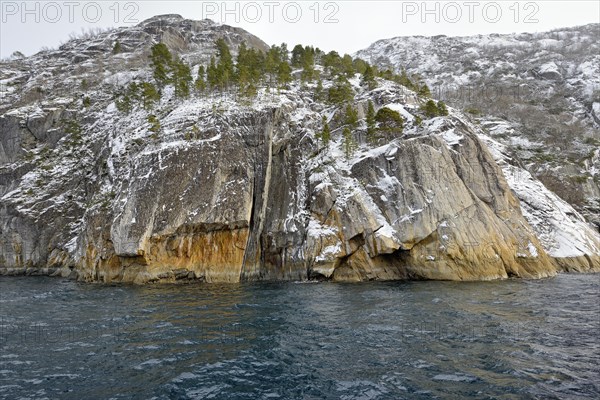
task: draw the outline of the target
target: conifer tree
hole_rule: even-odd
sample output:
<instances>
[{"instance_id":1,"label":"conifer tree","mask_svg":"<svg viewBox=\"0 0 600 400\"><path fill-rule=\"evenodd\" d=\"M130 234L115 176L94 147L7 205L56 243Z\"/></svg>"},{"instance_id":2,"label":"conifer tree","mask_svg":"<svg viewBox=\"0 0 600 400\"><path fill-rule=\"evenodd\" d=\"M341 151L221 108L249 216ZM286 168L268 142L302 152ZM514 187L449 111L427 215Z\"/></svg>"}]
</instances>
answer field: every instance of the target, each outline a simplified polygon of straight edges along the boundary
<instances>
[{"instance_id":1,"label":"conifer tree","mask_svg":"<svg viewBox=\"0 0 600 400\"><path fill-rule=\"evenodd\" d=\"M127 93L131 99L135 102L139 102L140 98L140 85L136 82L134 81L129 84L127 88Z\"/></svg>"},{"instance_id":2,"label":"conifer tree","mask_svg":"<svg viewBox=\"0 0 600 400\"><path fill-rule=\"evenodd\" d=\"M387 70L381 71L379 73L379 77L380 77L386 80L393 80L394 75L392 71L389 69L385 69Z\"/></svg>"},{"instance_id":3,"label":"conifer tree","mask_svg":"<svg viewBox=\"0 0 600 400\"><path fill-rule=\"evenodd\" d=\"M367 66L369 66L369 64L363 60L359 58L357 58L353 60L354 68L355 72L356 72L362 75L365 73Z\"/></svg>"},{"instance_id":4,"label":"conifer tree","mask_svg":"<svg viewBox=\"0 0 600 400\"><path fill-rule=\"evenodd\" d=\"M172 56L167 46L163 43L159 43L151 47L151 54L150 56L154 70L153 74L156 81L159 86L162 87L169 83L169 73L171 68L172 60Z\"/></svg>"},{"instance_id":5,"label":"conifer tree","mask_svg":"<svg viewBox=\"0 0 600 400\"><path fill-rule=\"evenodd\" d=\"M407 74L405 69L402 69L402 71L399 77L398 82L400 84L412 90L414 90L414 86Z\"/></svg>"},{"instance_id":6,"label":"conifer tree","mask_svg":"<svg viewBox=\"0 0 600 400\"><path fill-rule=\"evenodd\" d=\"M198 69L197 79L196 79L195 83L195 87L198 92L203 92L206 88L205 69L203 65L200 65Z\"/></svg>"},{"instance_id":7,"label":"conifer tree","mask_svg":"<svg viewBox=\"0 0 600 400\"><path fill-rule=\"evenodd\" d=\"M304 51L301 62L302 70L301 78L303 82L308 82L312 81L315 77L315 70L314 65L315 67L314 50L308 46Z\"/></svg>"},{"instance_id":8,"label":"conifer tree","mask_svg":"<svg viewBox=\"0 0 600 400\"><path fill-rule=\"evenodd\" d=\"M142 106L147 110L151 110L155 102L160 101L160 93L152 83L146 82L142 82L140 86Z\"/></svg>"},{"instance_id":9,"label":"conifer tree","mask_svg":"<svg viewBox=\"0 0 600 400\"><path fill-rule=\"evenodd\" d=\"M193 80L190 67L182 59L176 59L172 64L172 76L171 80L174 86L175 96L181 98L185 98L189 97L190 91L190 85Z\"/></svg>"},{"instance_id":10,"label":"conifer tree","mask_svg":"<svg viewBox=\"0 0 600 400\"><path fill-rule=\"evenodd\" d=\"M438 111L438 115L445 116L449 115L448 114L448 111L446 106L444 102L442 101L438 101L437 106Z\"/></svg>"},{"instance_id":11,"label":"conifer tree","mask_svg":"<svg viewBox=\"0 0 600 400\"><path fill-rule=\"evenodd\" d=\"M422 106L422 109L427 117L432 118L438 115L439 110L436 104L433 100L432 100L431 99L426 102L424 106Z\"/></svg>"},{"instance_id":12,"label":"conifer tree","mask_svg":"<svg viewBox=\"0 0 600 400\"><path fill-rule=\"evenodd\" d=\"M122 51L122 47L119 41L120 40L117 40L114 45L112 50L113 54L118 54Z\"/></svg>"},{"instance_id":13,"label":"conifer tree","mask_svg":"<svg viewBox=\"0 0 600 400\"><path fill-rule=\"evenodd\" d=\"M128 114L132 109L132 104L131 99L126 93L115 100L115 103L117 110L124 114Z\"/></svg>"},{"instance_id":14,"label":"conifer tree","mask_svg":"<svg viewBox=\"0 0 600 400\"><path fill-rule=\"evenodd\" d=\"M236 65L236 78L239 88L240 94L245 97L252 97L256 95L257 91L257 86L260 82L265 72L265 64L266 60L263 53L251 48L249 50L243 42L239 49Z\"/></svg>"},{"instance_id":15,"label":"conifer tree","mask_svg":"<svg viewBox=\"0 0 600 400\"><path fill-rule=\"evenodd\" d=\"M281 87L285 87L286 86L292 81L291 68L288 62L286 61L282 61L279 65L277 77L277 81L279 86Z\"/></svg>"},{"instance_id":16,"label":"conifer tree","mask_svg":"<svg viewBox=\"0 0 600 400\"><path fill-rule=\"evenodd\" d=\"M210 63L207 69L207 82L208 86L212 89L218 87L219 83L219 79L216 65L214 57L211 57Z\"/></svg>"},{"instance_id":17,"label":"conifer tree","mask_svg":"<svg viewBox=\"0 0 600 400\"><path fill-rule=\"evenodd\" d=\"M345 127L343 131L343 146L345 158L348 159L353 155L356 148L356 144L353 138L352 133L349 127Z\"/></svg>"},{"instance_id":18,"label":"conifer tree","mask_svg":"<svg viewBox=\"0 0 600 400\"><path fill-rule=\"evenodd\" d=\"M131 82L124 91L115 102L117 109L121 112L127 114L131 111L136 104L138 104L141 99L140 90L140 85L137 84L137 82Z\"/></svg>"},{"instance_id":19,"label":"conifer tree","mask_svg":"<svg viewBox=\"0 0 600 400\"><path fill-rule=\"evenodd\" d=\"M240 95L245 98L247 99L251 99L255 97L256 96L258 92L257 87L251 80L250 82L244 85L239 87Z\"/></svg>"},{"instance_id":20,"label":"conifer tree","mask_svg":"<svg viewBox=\"0 0 600 400\"><path fill-rule=\"evenodd\" d=\"M362 83L367 85L369 89L373 89L376 87L376 83L375 76L373 69L370 65L366 64L365 70L362 76Z\"/></svg>"},{"instance_id":21,"label":"conifer tree","mask_svg":"<svg viewBox=\"0 0 600 400\"><path fill-rule=\"evenodd\" d=\"M250 75L252 82L257 85L263 80L265 73L265 56L263 52L252 48L248 50L247 57L247 63L249 67Z\"/></svg>"},{"instance_id":22,"label":"conifer tree","mask_svg":"<svg viewBox=\"0 0 600 400\"><path fill-rule=\"evenodd\" d=\"M320 139L322 140L324 146L327 148L331 139L331 134L327 119L324 115L322 119L322 120L323 124L323 127L320 135Z\"/></svg>"},{"instance_id":23,"label":"conifer tree","mask_svg":"<svg viewBox=\"0 0 600 400\"><path fill-rule=\"evenodd\" d=\"M267 81L270 87L273 82L274 77L277 77L280 65L282 61L281 56L280 49L276 46L272 46L267 53L265 58L264 67L265 72L267 76Z\"/></svg>"},{"instance_id":24,"label":"conifer tree","mask_svg":"<svg viewBox=\"0 0 600 400\"><path fill-rule=\"evenodd\" d=\"M354 76L355 72L353 62L353 60L351 56L347 54L346 53L342 59L342 67L343 71L347 78L351 78Z\"/></svg>"},{"instance_id":25,"label":"conifer tree","mask_svg":"<svg viewBox=\"0 0 600 400\"><path fill-rule=\"evenodd\" d=\"M82 129L78 121L74 119L68 119L63 122L63 129L65 133L71 135L72 140L75 141L79 141L81 138Z\"/></svg>"},{"instance_id":26,"label":"conifer tree","mask_svg":"<svg viewBox=\"0 0 600 400\"><path fill-rule=\"evenodd\" d=\"M299 68L303 66L303 63L305 50L303 46L299 44L298 44L293 48L292 52L291 61L292 68L293 67Z\"/></svg>"},{"instance_id":27,"label":"conifer tree","mask_svg":"<svg viewBox=\"0 0 600 400\"><path fill-rule=\"evenodd\" d=\"M385 133L389 135L401 134L403 130L403 120L400 114L396 111L386 107L382 107L376 114L375 118L379 125L379 129Z\"/></svg>"},{"instance_id":28,"label":"conifer tree","mask_svg":"<svg viewBox=\"0 0 600 400\"><path fill-rule=\"evenodd\" d=\"M345 112L345 122L351 129L355 129L358 125L358 115L356 109L350 104L349 103L346 107Z\"/></svg>"},{"instance_id":29,"label":"conifer tree","mask_svg":"<svg viewBox=\"0 0 600 400\"><path fill-rule=\"evenodd\" d=\"M321 49L317 48L315 48L313 54L315 62L315 63L320 65L322 64L322 60L324 53Z\"/></svg>"},{"instance_id":30,"label":"conifer tree","mask_svg":"<svg viewBox=\"0 0 600 400\"><path fill-rule=\"evenodd\" d=\"M279 57L280 61L284 61L289 63L289 51L286 43L282 43L278 48L279 53Z\"/></svg>"},{"instance_id":31,"label":"conifer tree","mask_svg":"<svg viewBox=\"0 0 600 400\"><path fill-rule=\"evenodd\" d=\"M249 62L248 51L246 47L245 43L242 43L238 50L238 54L236 62L236 79L240 89L240 93L242 93L248 84L249 85L251 82L251 74Z\"/></svg>"},{"instance_id":32,"label":"conifer tree","mask_svg":"<svg viewBox=\"0 0 600 400\"><path fill-rule=\"evenodd\" d=\"M233 82L234 78L234 65L232 56L229 47L223 38L219 38L216 43L217 48L219 57L219 61L216 67L217 84L221 89L225 89Z\"/></svg>"},{"instance_id":33,"label":"conifer tree","mask_svg":"<svg viewBox=\"0 0 600 400\"><path fill-rule=\"evenodd\" d=\"M431 97L431 93L429 88L424 82L418 89L418 94L423 97Z\"/></svg>"},{"instance_id":34,"label":"conifer tree","mask_svg":"<svg viewBox=\"0 0 600 400\"><path fill-rule=\"evenodd\" d=\"M343 75L339 75L336 82L333 86L329 88L328 95L328 101L333 104L339 105L353 100L354 96L354 93L352 88L347 80Z\"/></svg>"},{"instance_id":35,"label":"conifer tree","mask_svg":"<svg viewBox=\"0 0 600 400\"><path fill-rule=\"evenodd\" d=\"M342 71L341 63L342 65L341 58L337 52L331 51L322 57L322 62L323 66L328 73L332 76L338 75Z\"/></svg>"},{"instance_id":36,"label":"conifer tree","mask_svg":"<svg viewBox=\"0 0 600 400\"><path fill-rule=\"evenodd\" d=\"M319 78L317 82L317 85L314 92L316 101L321 101L323 100L324 92L322 81L320 78Z\"/></svg>"},{"instance_id":37,"label":"conifer tree","mask_svg":"<svg viewBox=\"0 0 600 400\"><path fill-rule=\"evenodd\" d=\"M429 99L421 108L427 117L431 118L437 116L444 116L448 115L448 111L446 106L443 101L439 101L436 103L433 99Z\"/></svg>"},{"instance_id":38,"label":"conifer tree","mask_svg":"<svg viewBox=\"0 0 600 400\"><path fill-rule=\"evenodd\" d=\"M152 132L152 137L155 139L159 138L158 137L158 133L160 132L161 128L160 122L157 117L153 114L152 114L148 116L147 120L150 124L150 126L149 131Z\"/></svg>"}]
</instances>

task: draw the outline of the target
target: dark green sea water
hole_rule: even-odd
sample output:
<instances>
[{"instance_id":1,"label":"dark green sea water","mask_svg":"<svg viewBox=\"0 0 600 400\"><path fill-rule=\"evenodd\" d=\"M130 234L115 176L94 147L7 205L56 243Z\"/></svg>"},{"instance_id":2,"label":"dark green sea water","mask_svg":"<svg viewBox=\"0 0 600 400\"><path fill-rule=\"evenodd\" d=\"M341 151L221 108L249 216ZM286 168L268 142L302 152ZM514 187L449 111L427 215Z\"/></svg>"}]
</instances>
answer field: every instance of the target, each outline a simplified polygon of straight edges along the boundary
<instances>
[{"instance_id":1,"label":"dark green sea water","mask_svg":"<svg viewBox=\"0 0 600 400\"><path fill-rule=\"evenodd\" d=\"M424 399L436 398L521 399L599 399L600 391L600 275L562 275L552 279L536 281L515 280L483 283L413 282L345 284L317 283L163 286L111 286L78 283L56 278L0 278L0 399L107 399L111 398L168 399Z\"/></svg>"}]
</instances>

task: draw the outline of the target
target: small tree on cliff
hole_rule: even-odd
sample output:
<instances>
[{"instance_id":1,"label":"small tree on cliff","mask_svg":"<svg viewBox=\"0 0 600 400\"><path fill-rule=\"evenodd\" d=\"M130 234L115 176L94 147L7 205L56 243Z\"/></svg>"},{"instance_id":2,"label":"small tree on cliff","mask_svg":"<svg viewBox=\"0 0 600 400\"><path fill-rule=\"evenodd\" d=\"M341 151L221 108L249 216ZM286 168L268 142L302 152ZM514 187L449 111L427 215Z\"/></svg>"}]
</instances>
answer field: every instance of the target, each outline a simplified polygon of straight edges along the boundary
<instances>
[{"instance_id":1,"label":"small tree on cliff","mask_svg":"<svg viewBox=\"0 0 600 400\"><path fill-rule=\"evenodd\" d=\"M328 101L332 104L336 105L340 105L353 100L354 98L354 92L350 84L347 80L343 75L339 75L336 82L333 86L329 88L328 93Z\"/></svg>"},{"instance_id":2,"label":"small tree on cliff","mask_svg":"<svg viewBox=\"0 0 600 400\"><path fill-rule=\"evenodd\" d=\"M63 129L65 133L70 135L72 143L77 143L81 140L82 136L82 129L78 121L74 119L68 119L70 120L65 120L63 123Z\"/></svg>"},{"instance_id":3,"label":"small tree on cliff","mask_svg":"<svg viewBox=\"0 0 600 400\"><path fill-rule=\"evenodd\" d=\"M358 125L358 114L355 108L350 104L349 103L346 107L345 114L345 123L352 129L356 129Z\"/></svg>"},{"instance_id":4,"label":"small tree on cliff","mask_svg":"<svg viewBox=\"0 0 600 400\"><path fill-rule=\"evenodd\" d=\"M127 114L131 112L133 106L132 103L130 96L126 93L121 95L115 100L115 103L117 110L124 114Z\"/></svg>"},{"instance_id":5,"label":"small tree on cliff","mask_svg":"<svg viewBox=\"0 0 600 400\"><path fill-rule=\"evenodd\" d=\"M173 82L174 88L175 96L181 98L185 98L189 97L190 91L190 85L193 80L191 73L190 67L182 59L178 59L173 62L172 67L172 76L171 81Z\"/></svg>"},{"instance_id":6,"label":"small tree on cliff","mask_svg":"<svg viewBox=\"0 0 600 400\"><path fill-rule=\"evenodd\" d=\"M317 139L322 141L324 146L327 147L330 141L331 137L331 135L330 128L327 122L327 119L324 115L322 118L323 127L320 133L317 133L316 137Z\"/></svg>"},{"instance_id":7,"label":"small tree on cliff","mask_svg":"<svg viewBox=\"0 0 600 400\"><path fill-rule=\"evenodd\" d=\"M314 69L315 63L315 52L313 48L306 46L301 62L302 67L303 69L301 74L301 78L303 82L312 82L316 75L315 67Z\"/></svg>"},{"instance_id":8,"label":"small tree on cliff","mask_svg":"<svg viewBox=\"0 0 600 400\"><path fill-rule=\"evenodd\" d=\"M219 79L216 65L214 57L211 57L209 65L207 69L207 83L210 88L213 89L217 87L219 83Z\"/></svg>"},{"instance_id":9,"label":"small tree on cliff","mask_svg":"<svg viewBox=\"0 0 600 400\"><path fill-rule=\"evenodd\" d=\"M153 114L150 114L147 119L150 124L149 131L153 133L152 134L151 137L156 140L161 129L161 127L159 119Z\"/></svg>"},{"instance_id":10,"label":"small tree on cliff","mask_svg":"<svg viewBox=\"0 0 600 400\"><path fill-rule=\"evenodd\" d=\"M388 135L388 136L395 135L400 135L403 130L403 120L400 114L396 111L386 107L382 107L376 114L375 118L378 123L379 130Z\"/></svg>"},{"instance_id":11,"label":"small tree on cliff","mask_svg":"<svg viewBox=\"0 0 600 400\"><path fill-rule=\"evenodd\" d=\"M366 64L365 70L362 76L362 83L366 85L370 89L374 89L377 85L375 78L375 74L372 67L370 65Z\"/></svg>"},{"instance_id":12,"label":"small tree on cliff","mask_svg":"<svg viewBox=\"0 0 600 400\"><path fill-rule=\"evenodd\" d=\"M120 40L117 40L114 45L112 50L113 54L118 54L122 51L122 47L119 41Z\"/></svg>"},{"instance_id":13,"label":"small tree on cliff","mask_svg":"<svg viewBox=\"0 0 600 400\"><path fill-rule=\"evenodd\" d=\"M423 97L431 97L431 92L428 86L424 83L418 87L418 94Z\"/></svg>"},{"instance_id":14,"label":"small tree on cliff","mask_svg":"<svg viewBox=\"0 0 600 400\"><path fill-rule=\"evenodd\" d=\"M151 47L151 53L150 57L152 64L154 70L153 75L158 85L162 87L169 83L170 83L169 74L171 68L172 60L172 56L167 46L163 43L159 43Z\"/></svg>"},{"instance_id":15,"label":"small tree on cliff","mask_svg":"<svg viewBox=\"0 0 600 400\"><path fill-rule=\"evenodd\" d=\"M427 117L432 118L438 116L448 116L448 111L446 106L443 101L438 101L437 103L433 100L429 99L421 108Z\"/></svg>"},{"instance_id":16,"label":"small tree on cliff","mask_svg":"<svg viewBox=\"0 0 600 400\"><path fill-rule=\"evenodd\" d=\"M292 81L291 68L289 64L286 60L284 60L280 62L277 73L277 82L280 88L285 87Z\"/></svg>"},{"instance_id":17,"label":"small tree on cliff","mask_svg":"<svg viewBox=\"0 0 600 400\"><path fill-rule=\"evenodd\" d=\"M430 118L437 116L438 110L436 103L432 100L430 98L422 107L422 109L426 116Z\"/></svg>"},{"instance_id":18,"label":"small tree on cliff","mask_svg":"<svg viewBox=\"0 0 600 400\"><path fill-rule=\"evenodd\" d=\"M352 135L352 133L349 127L345 127L343 131L343 146L345 158L348 159L352 157L356 148L356 144Z\"/></svg>"},{"instance_id":19,"label":"small tree on cliff","mask_svg":"<svg viewBox=\"0 0 600 400\"><path fill-rule=\"evenodd\" d=\"M446 116L448 115L448 111L446 106L444 102L439 100L437 104L438 114L442 116Z\"/></svg>"},{"instance_id":20,"label":"small tree on cliff","mask_svg":"<svg viewBox=\"0 0 600 400\"><path fill-rule=\"evenodd\" d=\"M217 48L219 57L219 61L216 67L216 80L219 87L223 89L229 86L233 81L235 77L234 70L234 65L232 56L229 47L223 38L219 38L216 43Z\"/></svg>"},{"instance_id":21,"label":"small tree on cliff","mask_svg":"<svg viewBox=\"0 0 600 400\"><path fill-rule=\"evenodd\" d=\"M205 70L204 66L200 65L198 69L198 73L197 76L195 83L195 87L198 92L203 92L206 88Z\"/></svg>"},{"instance_id":22,"label":"small tree on cliff","mask_svg":"<svg viewBox=\"0 0 600 400\"><path fill-rule=\"evenodd\" d=\"M413 90L415 89L414 85L408 76L405 69L404 70L403 68L401 73L398 77L397 82L402 85L408 88Z\"/></svg>"},{"instance_id":23,"label":"small tree on cliff","mask_svg":"<svg viewBox=\"0 0 600 400\"><path fill-rule=\"evenodd\" d=\"M316 101L322 101L324 96L324 90L322 80L319 78L317 82L317 85L314 92L314 97Z\"/></svg>"},{"instance_id":24,"label":"small tree on cliff","mask_svg":"<svg viewBox=\"0 0 600 400\"><path fill-rule=\"evenodd\" d=\"M351 78L354 76L355 72L353 60L351 56L347 54L345 54L342 58L341 65L342 63L342 69L347 78Z\"/></svg>"},{"instance_id":25,"label":"small tree on cliff","mask_svg":"<svg viewBox=\"0 0 600 400\"><path fill-rule=\"evenodd\" d=\"M147 82L143 82L139 85L141 94L140 96L144 109L148 110L152 109L154 103L160 101L160 93L152 83Z\"/></svg>"},{"instance_id":26,"label":"small tree on cliff","mask_svg":"<svg viewBox=\"0 0 600 400\"><path fill-rule=\"evenodd\" d=\"M297 44L292 50L291 61L291 65L294 67L298 68L303 66L303 61L304 57L305 49L301 44Z\"/></svg>"}]
</instances>

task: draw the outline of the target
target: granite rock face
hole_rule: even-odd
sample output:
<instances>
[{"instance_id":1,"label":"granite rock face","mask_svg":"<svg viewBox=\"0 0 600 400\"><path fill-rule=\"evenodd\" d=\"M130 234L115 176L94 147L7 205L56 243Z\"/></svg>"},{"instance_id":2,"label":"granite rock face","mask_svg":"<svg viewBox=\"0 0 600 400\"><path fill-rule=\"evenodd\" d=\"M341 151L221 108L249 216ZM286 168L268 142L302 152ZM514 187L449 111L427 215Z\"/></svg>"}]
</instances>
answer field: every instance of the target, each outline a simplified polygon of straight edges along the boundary
<instances>
[{"instance_id":1,"label":"granite rock face","mask_svg":"<svg viewBox=\"0 0 600 400\"><path fill-rule=\"evenodd\" d=\"M355 55L380 67L397 71L405 70L408 75L419 74L427 83L436 97L455 107L471 111L487 129L487 134L506 147L506 153L512 158L518 158L529 171L574 208L590 223L600 228L600 117L600 98L597 91L600 86L600 24L594 23L588 25L557 29L546 32L480 35L462 37L448 36L408 36L379 40Z\"/></svg>"},{"instance_id":2,"label":"granite rock face","mask_svg":"<svg viewBox=\"0 0 600 400\"><path fill-rule=\"evenodd\" d=\"M344 155L339 109L314 100L314 87L295 82L287 90L261 90L250 105L232 95L196 95L181 101L166 90L155 112L161 123L160 135L152 135L145 110L137 109L125 116L116 110L111 92L135 77L149 78L151 70L123 71L122 65L134 62L139 55L135 51L124 61L121 55L103 55L104 78L82 95L93 97L92 107L83 107L77 89L72 96L49 96L31 103L20 98L28 82L20 72L43 67L69 70L76 44L70 47L5 65L7 75L19 89L6 94L16 100L0 117L0 274L41 274L71 276L86 281L143 283L197 280L208 282L324 279L342 281L405 279L480 280L514 277L537 278L555 275L561 269L586 271L598 269L599 239L592 229L567 233L575 243L587 242L584 253L558 259L522 212L522 197L505 177L508 170L475 124L453 108L448 116L417 121L423 100L414 93L391 82L379 80L376 90L361 86L358 77L352 81L358 115L364 117L367 101L399 111L405 117L405 133L366 142L364 120L351 134L358 147L352 155ZM156 41L191 24L173 15L144 22L136 29L109 32L94 40L105 44L118 37L142 54L147 51L149 34ZM195 35L181 34L179 44L190 63L211 54L204 46L193 46ZM332 141L326 148L316 137L324 114L332 127ZM203 35L250 36L246 33L230 34L226 26L204 25ZM78 79L91 76L95 67L80 61ZM65 121L77 121L83 134L74 135ZM526 212L550 206L529 201ZM249 42L259 47L261 42L256 38Z\"/></svg>"},{"instance_id":3,"label":"granite rock face","mask_svg":"<svg viewBox=\"0 0 600 400\"><path fill-rule=\"evenodd\" d=\"M345 169L323 153L323 172L315 173L306 168L306 151L297 132L287 130L288 121L284 113L269 110L242 117L235 115L227 131L221 131L215 141L171 149L160 148L134 155L131 182L124 182L115 199L111 217L85 223L86 232L79 244L80 256L78 268L83 279L142 282L192 277L210 282L233 282L258 279L295 280L313 278L353 281L380 279L437 279L466 280L550 276L556 272L555 264L548 258L519 209L519 202L510 190L494 160L476 136L465 131L461 144L453 151L441 137L433 135L398 140L367 153Z\"/></svg>"}]
</instances>

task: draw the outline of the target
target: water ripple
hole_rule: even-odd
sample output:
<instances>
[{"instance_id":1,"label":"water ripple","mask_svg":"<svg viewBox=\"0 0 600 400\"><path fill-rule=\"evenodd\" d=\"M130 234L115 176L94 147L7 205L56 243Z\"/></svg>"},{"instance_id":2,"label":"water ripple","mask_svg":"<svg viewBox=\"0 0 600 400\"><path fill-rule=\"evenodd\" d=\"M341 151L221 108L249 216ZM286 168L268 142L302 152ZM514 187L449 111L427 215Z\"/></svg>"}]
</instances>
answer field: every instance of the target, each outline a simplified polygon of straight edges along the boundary
<instances>
[{"instance_id":1,"label":"water ripple","mask_svg":"<svg viewBox=\"0 0 600 400\"><path fill-rule=\"evenodd\" d=\"M13 278L0 280L0 398L22 398L257 399L418 399L447 398L532 399L600 399L600 307L600 275L563 275L548 280L470 283L416 282L345 284L322 283L309 285L276 283L233 285L146 286L142 287L90 285L50 278Z\"/></svg>"}]
</instances>

